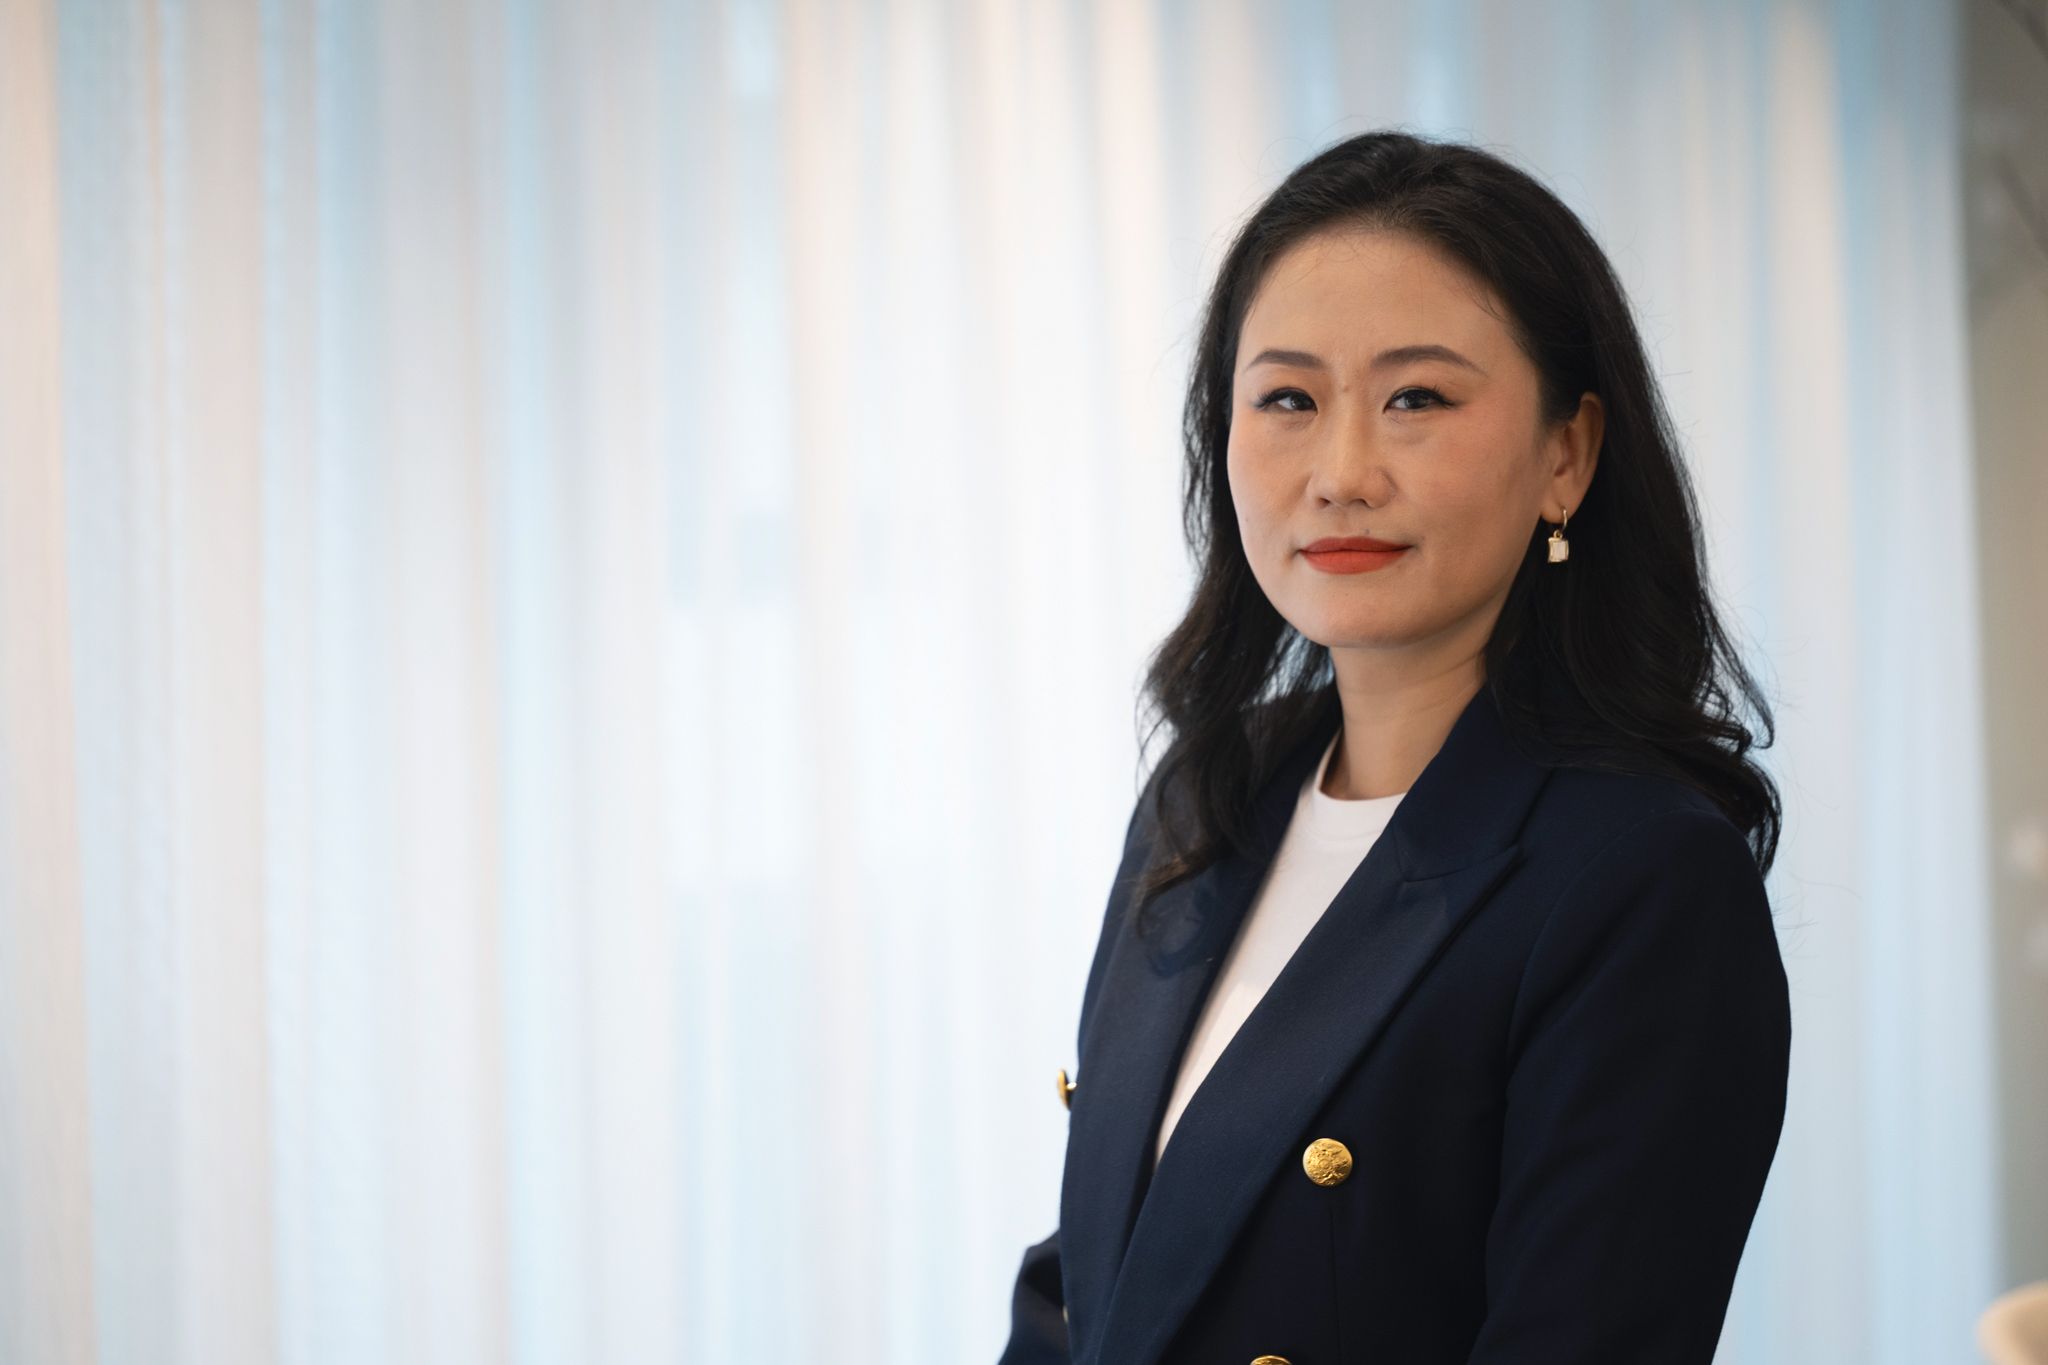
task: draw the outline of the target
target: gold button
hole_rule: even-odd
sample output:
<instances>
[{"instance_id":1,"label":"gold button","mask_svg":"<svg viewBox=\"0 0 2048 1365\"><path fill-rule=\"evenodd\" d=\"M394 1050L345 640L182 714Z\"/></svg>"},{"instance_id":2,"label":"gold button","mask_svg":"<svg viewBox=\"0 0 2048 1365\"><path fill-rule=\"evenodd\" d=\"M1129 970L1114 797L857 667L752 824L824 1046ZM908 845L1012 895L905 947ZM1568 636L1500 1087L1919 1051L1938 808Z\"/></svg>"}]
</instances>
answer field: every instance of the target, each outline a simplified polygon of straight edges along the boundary
<instances>
[{"instance_id":1,"label":"gold button","mask_svg":"<svg viewBox=\"0 0 2048 1365\"><path fill-rule=\"evenodd\" d=\"M1252 1360L1251 1365L1291 1365L1287 1358L1276 1355L1262 1355Z\"/></svg>"},{"instance_id":2,"label":"gold button","mask_svg":"<svg viewBox=\"0 0 2048 1365\"><path fill-rule=\"evenodd\" d=\"M1343 1142L1330 1138L1318 1138L1307 1146L1302 1157L1304 1170L1313 1182L1322 1186L1335 1186L1348 1178L1353 1166L1352 1155Z\"/></svg>"},{"instance_id":3,"label":"gold button","mask_svg":"<svg viewBox=\"0 0 2048 1365\"><path fill-rule=\"evenodd\" d=\"M1077 1083L1069 1079L1065 1068L1059 1068L1058 1077L1059 1096L1064 1106L1071 1110L1071 1095L1077 1087Z\"/></svg>"}]
</instances>

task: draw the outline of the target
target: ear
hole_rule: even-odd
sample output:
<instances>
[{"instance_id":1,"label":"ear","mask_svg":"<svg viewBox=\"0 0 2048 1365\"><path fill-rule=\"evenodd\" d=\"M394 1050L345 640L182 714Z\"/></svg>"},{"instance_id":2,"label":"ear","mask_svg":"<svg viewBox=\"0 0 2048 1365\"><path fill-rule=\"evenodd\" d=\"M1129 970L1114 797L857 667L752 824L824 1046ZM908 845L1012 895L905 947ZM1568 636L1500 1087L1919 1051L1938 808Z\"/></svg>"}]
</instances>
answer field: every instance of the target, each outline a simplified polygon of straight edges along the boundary
<instances>
[{"instance_id":1,"label":"ear","mask_svg":"<svg viewBox=\"0 0 2048 1365\"><path fill-rule=\"evenodd\" d=\"M1552 431L1545 446L1545 467L1548 474L1545 490L1545 505L1538 510L1541 518L1556 523L1561 508L1576 509L1581 506L1596 469L1604 432L1604 405L1596 393L1588 391L1581 395L1577 411Z\"/></svg>"}]
</instances>

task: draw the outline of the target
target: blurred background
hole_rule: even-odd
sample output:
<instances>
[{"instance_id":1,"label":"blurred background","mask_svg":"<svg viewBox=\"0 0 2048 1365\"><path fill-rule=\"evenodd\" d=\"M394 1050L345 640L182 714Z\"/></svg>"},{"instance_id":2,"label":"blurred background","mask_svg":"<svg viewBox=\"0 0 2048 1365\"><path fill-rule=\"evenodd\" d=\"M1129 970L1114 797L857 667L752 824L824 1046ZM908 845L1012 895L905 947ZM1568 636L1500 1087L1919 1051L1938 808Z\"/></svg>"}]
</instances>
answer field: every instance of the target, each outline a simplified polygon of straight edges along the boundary
<instances>
[{"instance_id":1,"label":"blurred background","mask_svg":"<svg viewBox=\"0 0 2048 1365\"><path fill-rule=\"evenodd\" d=\"M1066 1117L1055 1092L1141 765L1133 710L1142 659L1184 605L1176 420L1197 307L1233 227L1289 169L1335 139L1385 124L1480 143L1533 171L1586 219L1629 287L1702 492L1718 593L1777 706L1787 835L1771 880L1795 1008L1791 1106L1722 1340L1725 1362L1967 1362L1985 1303L2048 1269L2048 341L2048 2L1100 0L0 0L0 1360L11 1362L976 1362L1000 1350L1019 1255L1055 1226Z\"/></svg>"}]
</instances>

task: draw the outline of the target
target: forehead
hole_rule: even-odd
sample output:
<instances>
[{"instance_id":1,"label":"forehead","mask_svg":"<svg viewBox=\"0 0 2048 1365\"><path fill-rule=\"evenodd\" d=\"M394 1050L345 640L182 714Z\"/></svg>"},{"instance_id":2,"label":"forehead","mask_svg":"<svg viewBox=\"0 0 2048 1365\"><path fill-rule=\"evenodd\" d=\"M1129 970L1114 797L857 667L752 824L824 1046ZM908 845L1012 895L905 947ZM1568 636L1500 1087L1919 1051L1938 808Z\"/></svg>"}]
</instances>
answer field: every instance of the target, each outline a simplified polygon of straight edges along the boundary
<instances>
[{"instance_id":1,"label":"forehead","mask_svg":"<svg viewBox=\"0 0 2048 1365\"><path fill-rule=\"evenodd\" d=\"M1450 346L1485 364L1513 345L1499 304L1477 278L1445 253L1412 236L1388 231L1349 230L1317 234L1294 245L1273 262L1248 308L1240 332L1240 356L1247 358L1265 345L1290 346L1338 358L1391 345L1433 342Z\"/></svg>"}]
</instances>

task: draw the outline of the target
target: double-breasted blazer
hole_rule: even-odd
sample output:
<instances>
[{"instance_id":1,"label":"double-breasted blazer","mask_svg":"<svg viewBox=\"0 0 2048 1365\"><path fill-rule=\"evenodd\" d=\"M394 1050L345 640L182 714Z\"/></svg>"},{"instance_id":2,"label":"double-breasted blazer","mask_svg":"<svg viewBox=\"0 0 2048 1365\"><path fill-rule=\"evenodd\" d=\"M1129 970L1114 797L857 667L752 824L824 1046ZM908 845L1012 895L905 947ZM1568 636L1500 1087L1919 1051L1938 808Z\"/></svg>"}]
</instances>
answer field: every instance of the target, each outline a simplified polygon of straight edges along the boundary
<instances>
[{"instance_id":1,"label":"double-breasted blazer","mask_svg":"<svg viewBox=\"0 0 2048 1365\"><path fill-rule=\"evenodd\" d=\"M1254 844L1162 894L1158 932L1139 937L1127 912L1156 835L1147 791L1134 809L1082 999L1057 1231L1026 1251L1013 1290L1011 1335L999 1365L1323 1365L1542 1362L1708 1362L1714 1354L1736 1270L1781 1133L1791 1037L1788 985L1763 880L1744 834L1701 792L1675 779L1551 765L1523 755L1482 687L1360 863L1195 1090L1154 1169L1151 1154L1193 1023L1284 833L1301 785L1340 722L1333 692L1315 731L1288 752L1257 796Z\"/></svg>"}]
</instances>

